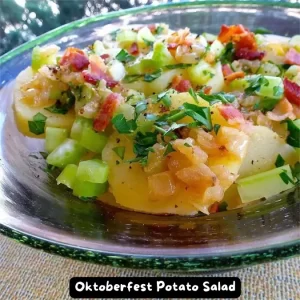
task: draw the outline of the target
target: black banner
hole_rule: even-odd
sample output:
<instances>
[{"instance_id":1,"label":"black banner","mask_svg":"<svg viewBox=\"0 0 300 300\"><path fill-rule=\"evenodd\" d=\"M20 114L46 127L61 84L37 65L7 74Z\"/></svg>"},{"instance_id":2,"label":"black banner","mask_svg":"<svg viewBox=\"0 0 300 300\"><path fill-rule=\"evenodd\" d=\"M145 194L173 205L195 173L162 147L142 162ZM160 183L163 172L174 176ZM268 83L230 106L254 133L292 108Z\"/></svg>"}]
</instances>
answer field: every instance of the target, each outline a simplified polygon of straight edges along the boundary
<instances>
[{"instance_id":1,"label":"black banner","mask_svg":"<svg viewBox=\"0 0 300 300\"><path fill-rule=\"evenodd\" d=\"M238 298L241 294L241 282L239 278L235 277L177 277L173 278L153 277L133 277L129 278L113 277L100 278L94 277L75 277L70 280L69 290L71 298L158 298Z\"/></svg>"}]
</instances>

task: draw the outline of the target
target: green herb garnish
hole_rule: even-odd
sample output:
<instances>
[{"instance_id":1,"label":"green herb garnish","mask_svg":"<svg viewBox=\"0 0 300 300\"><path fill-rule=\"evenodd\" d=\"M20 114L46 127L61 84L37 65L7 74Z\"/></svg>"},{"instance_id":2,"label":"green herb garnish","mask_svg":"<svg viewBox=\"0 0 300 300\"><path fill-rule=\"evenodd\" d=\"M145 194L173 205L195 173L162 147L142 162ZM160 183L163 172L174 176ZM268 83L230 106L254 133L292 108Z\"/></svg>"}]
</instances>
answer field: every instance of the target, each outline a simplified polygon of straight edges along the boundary
<instances>
[{"instance_id":1,"label":"green herb garnish","mask_svg":"<svg viewBox=\"0 0 300 300\"><path fill-rule=\"evenodd\" d=\"M192 66L192 64L178 63L180 64L168 65L164 66L168 69L185 69L191 66Z\"/></svg>"},{"instance_id":2,"label":"green herb garnish","mask_svg":"<svg viewBox=\"0 0 300 300\"><path fill-rule=\"evenodd\" d=\"M260 89L262 85L267 86L269 85L269 81L263 76L262 75L258 75L253 78L248 79L249 86L245 89L245 93L246 95L250 95L260 90Z\"/></svg>"},{"instance_id":3,"label":"green herb garnish","mask_svg":"<svg viewBox=\"0 0 300 300\"><path fill-rule=\"evenodd\" d=\"M129 54L126 50L123 49L117 54L116 59L121 62L127 63L136 59L135 58L134 56Z\"/></svg>"},{"instance_id":4,"label":"green herb garnish","mask_svg":"<svg viewBox=\"0 0 300 300\"><path fill-rule=\"evenodd\" d=\"M262 98L253 106L254 111L255 110L262 110L260 111L265 112L273 110L276 105L279 101L281 99L274 99L266 97Z\"/></svg>"},{"instance_id":5,"label":"green herb garnish","mask_svg":"<svg viewBox=\"0 0 300 300\"><path fill-rule=\"evenodd\" d=\"M40 113L37 113L37 114L33 116L33 121L28 121L28 124L30 132L35 133L33 134L39 135L44 133L45 126L47 117L44 115Z\"/></svg>"},{"instance_id":6,"label":"green herb garnish","mask_svg":"<svg viewBox=\"0 0 300 300\"><path fill-rule=\"evenodd\" d=\"M184 143L184 146L188 147L192 147L193 146L187 143Z\"/></svg>"},{"instance_id":7,"label":"green herb garnish","mask_svg":"<svg viewBox=\"0 0 300 300\"><path fill-rule=\"evenodd\" d=\"M164 92L163 92L157 95L157 102L161 101L165 107L169 108L171 105L171 99L169 95L168 96L168 91Z\"/></svg>"},{"instance_id":8,"label":"green herb garnish","mask_svg":"<svg viewBox=\"0 0 300 300\"><path fill-rule=\"evenodd\" d=\"M141 101L137 103L135 107L135 119L137 119L139 115L147 109L147 105L145 101Z\"/></svg>"},{"instance_id":9,"label":"green herb garnish","mask_svg":"<svg viewBox=\"0 0 300 300\"><path fill-rule=\"evenodd\" d=\"M291 168L294 179L295 177L299 183L300 179L300 162L296 162L296 165L295 163L294 167Z\"/></svg>"},{"instance_id":10,"label":"green herb garnish","mask_svg":"<svg viewBox=\"0 0 300 300\"><path fill-rule=\"evenodd\" d=\"M136 74L134 75L127 75L123 78L123 82L126 83L131 83L136 81L143 77L143 75Z\"/></svg>"},{"instance_id":11,"label":"green herb garnish","mask_svg":"<svg viewBox=\"0 0 300 300\"><path fill-rule=\"evenodd\" d=\"M169 142L167 145L164 153L163 156L166 156L170 153L175 151L171 144Z\"/></svg>"},{"instance_id":12,"label":"green herb garnish","mask_svg":"<svg viewBox=\"0 0 300 300\"><path fill-rule=\"evenodd\" d=\"M226 64L229 63L229 64L234 60L234 56L235 48L233 43L231 42L229 42L225 47L222 52L220 56L220 60L222 64Z\"/></svg>"},{"instance_id":13,"label":"green herb garnish","mask_svg":"<svg viewBox=\"0 0 300 300\"><path fill-rule=\"evenodd\" d=\"M287 123L289 134L286 141L290 145L297 148L300 148L300 131L299 124L298 127L296 123L297 121L300 123L299 120L297 120L293 121L289 119L286 121Z\"/></svg>"},{"instance_id":14,"label":"green herb garnish","mask_svg":"<svg viewBox=\"0 0 300 300\"><path fill-rule=\"evenodd\" d=\"M294 184L294 182L288 175L286 170L283 170L279 175L285 184L288 184L289 182L293 184Z\"/></svg>"},{"instance_id":15,"label":"green herb garnish","mask_svg":"<svg viewBox=\"0 0 300 300\"><path fill-rule=\"evenodd\" d=\"M188 92L189 92L189 93L197 104L199 103L198 98L197 100L197 96L194 90L192 89L194 88L190 88Z\"/></svg>"},{"instance_id":16,"label":"green herb garnish","mask_svg":"<svg viewBox=\"0 0 300 300\"><path fill-rule=\"evenodd\" d=\"M159 35L160 34L164 31L164 28L162 26L158 26L155 30L155 34Z\"/></svg>"},{"instance_id":17,"label":"green herb garnish","mask_svg":"<svg viewBox=\"0 0 300 300\"><path fill-rule=\"evenodd\" d=\"M284 166L285 162L285 161L281 155L279 153L276 159L275 164L275 165L277 168L280 167Z\"/></svg>"},{"instance_id":18,"label":"green herb garnish","mask_svg":"<svg viewBox=\"0 0 300 300\"><path fill-rule=\"evenodd\" d=\"M214 124L213 129L216 135L218 134L219 128L220 130L221 125L217 124Z\"/></svg>"},{"instance_id":19,"label":"green herb garnish","mask_svg":"<svg viewBox=\"0 0 300 300\"><path fill-rule=\"evenodd\" d=\"M253 32L256 34L272 34L272 31L269 30L263 27L260 27L256 28Z\"/></svg>"},{"instance_id":20,"label":"green herb garnish","mask_svg":"<svg viewBox=\"0 0 300 300\"><path fill-rule=\"evenodd\" d=\"M152 47L154 42L153 41L149 41L149 40L143 38L143 40L146 45L146 46L151 47Z\"/></svg>"},{"instance_id":21,"label":"green herb garnish","mask_svg":"<svg viewBox=\"0 0 300 300\"><path fill-rule=\"evenodd\" d=\"M123 114L119 114L115 116L114 116L112 120L112 123L116 129L119 133L128 134L132 133L137 129L137 125L135 120L127 120Z\"/></svg>"},{"instance_id":22,"label":"green herb garnish","mask_svg":"<svg viewBox=\"0 0 300 300\"><path fill-rule=\"evenodd\" d=\"M124 158L125 151L125 147L123 146L118 146L120 147L115 147L111 149L123 160Z\"/></svg>"},{"instance_id":23,"label":"green herb garnish","mask_svg":"<svg viewBox=\"0 0 300 300\"><path fill-rule=\"evenodd\" d=\"M61 93L60 99L57 100L55 104L49 107L43 108L46 110L53 113L60 114L66 114L73 106L75 102L75 96L71 91L70 89ZM81 95L81 88L79 88L74 90L75 92L76 93L80 93Z\"/></svg>"},{"instance_id":24,"label":"green herb garnish","mask_svg":"<svg viewBox=\"0 0 300 300\"><path fill-rule=\"evenodd\" d=\"M144 76L144 81L147 82L151 82L158 78L162 75L162 69L158 69L158 70L152 73L146 74Z\"/></svg>"},{"instance_id":25,"label":"green herb garnish","mask_svg":"<svg viewBox=\"0 0 300 300\"><path fill-rule=\"evenodd\" d=\"M217 93L210 95L205 94L203 91L199 91L197 94L203 99L208 102L212 105L218 102L222 102L224 104L232 103L234 102L236 98L235 95L229 94L223 92Z\"/></svg>"}]
</instances>

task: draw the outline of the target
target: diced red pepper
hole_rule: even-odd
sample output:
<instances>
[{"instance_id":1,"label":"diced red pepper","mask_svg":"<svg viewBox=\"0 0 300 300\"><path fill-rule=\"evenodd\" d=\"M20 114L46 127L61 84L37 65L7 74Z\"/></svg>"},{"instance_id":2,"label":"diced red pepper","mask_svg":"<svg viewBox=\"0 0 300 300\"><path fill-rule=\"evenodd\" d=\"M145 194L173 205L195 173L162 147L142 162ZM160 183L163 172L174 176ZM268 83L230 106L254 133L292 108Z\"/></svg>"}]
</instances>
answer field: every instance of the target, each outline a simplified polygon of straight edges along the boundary
<instances>
[{"instance_id":1,"label":"diced red pepper","mask_svg":"<svg viewBox=\"0 0 300 300\"><path fill-rule=\"evenodd\" d=\"M300 53L298 52L293 48L292 48L286 53L285 58L285 63L293 65L293 64L298 65L300 65Z\"/></svg>"},{"instance_id":2,"label":"diced red pepper","mask_svg":"<svg viewBox=\"0 0 300 300\"><path fill-rule=\"evenodd\" d=\"M67 48L64 54L59 63L62 66L69 66L71 67L73 71L77 71L77 72L81 71L85 69L89 66L89 60L88 58L82 50L76 48L70 47L68 48Z\"/></svg>"},{"instance_id":3,"label":"diced red pepper","mask_svg":"<svg viewBox=\"0 0 300 300\"><path fill-rule=\"evenodd\" d=\"M239 110L234 107L230 105L223 105L219 107L218 108L221 114L226 120L243 119L243 115L242 114Z\"/></svg>"},{"instance_id":4,"label":"diced red pepper","mask_svg":"<svg viewBox=\"0 0 300 300\"><path fill-rule=\"evenodd\" d=\"M240 48L242 49L237 49L235 52L235 58L238 59L256 60L256 59L260 60L264 57L265 53L261 51L257 51L251 50L247 48Z\"/></svg>"},{"instance_id":5,"label":"diced red pepper","mask_svg":"<svg viewBox=\"0 0 300 300\"><path fill-rule=\"evenodd\" d=\"M132 55L138 55L139 53L139 51L138 46L136 42L134 42L131 46L129 50L129 53Z\"/></svg>"},{"instance_id":6,"label":"diced red pepper","mask_svg":"<svg viewBox=\"0 0 300 300\"><path fill-rule=\"evenodd\" d=\"M172 88L173 88L179 92L186 92L192 87L190 81L188 80L183 79L181 76L177 75L173 78L172 83Z\"/></svg>"},{"instance_id":7,"label":"diced red pepper","mask_svg":"<svg viewBox=\"0 0 300 300\"><path fill-rule=\"evenodd\" d=\"M289 102L298 106L300 106L300 86L294 82L291 81L286 78L285 78L283 82L284 84L284 93Z\"/></svg>"},{"instance_id":8,"label":"diced red pepper","mask_svg":"<svg viewBox=\"0 0 300 300\"><path fill-rule=\"evenodd\" d=\"M95 131L99 132L100 131L104 131L109 124L112 118L114 113L121 102L121 96L116 93L112 93L107 96L98 113L93 123L93 127Z\"/></svg>"},{"instance_id":9,"label":"diced red pepper","mask_svg":"<svg viewBox=\"0 0 300 300\"><path fill-rule=\"evenodd\" d=\"M234 36L242 34L248 31L241 24L229 26L223 24L221 27L221 28L220 32L218 36L218 40L223 43L227 43L231 41Z\"/></svg>"},{"instance_id":10,"label":"diced red pepper","mask_svg":"<svg viewBox=\"0 0 300 300\"><path fill-rule=\"evenodd\" d=\"M99 56L104 60L109 58L111 56L108 54L103 54Z\"/></svg>"}]
</instances>

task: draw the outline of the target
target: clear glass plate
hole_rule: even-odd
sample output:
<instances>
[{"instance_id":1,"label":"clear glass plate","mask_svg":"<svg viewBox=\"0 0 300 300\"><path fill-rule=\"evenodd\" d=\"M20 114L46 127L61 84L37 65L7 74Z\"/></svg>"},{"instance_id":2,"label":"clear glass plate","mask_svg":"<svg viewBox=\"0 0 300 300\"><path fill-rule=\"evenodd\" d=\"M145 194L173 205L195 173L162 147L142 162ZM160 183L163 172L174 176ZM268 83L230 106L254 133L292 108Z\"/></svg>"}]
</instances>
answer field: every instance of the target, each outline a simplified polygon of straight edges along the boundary
<instances>
[{"instance_id":1,"label":"clear glass plate","mask_svg":"<svg viewBox=\"0 0 300 300\"><path fill-rule=\"evenodd\" d=\"M34 247L76 259L125 267L191 271L219 271L292 256L299 254L300 242L300 210L299 189L292 190L271 199L250 204L243 208L208 216L194 217L155 216L132 212L110 207L100 203L86 203L74 198L68 191L56 186L55 179L44 172L45 162L39 153L43 148L43 141L22 136L16 128L11 107L14 81L19 72L30 64L31 51L34 46L55 43L63 49L69 46L84 47L114 30L130 24L169 23L171 28L190 27L193 32L208 32L217 33L221 25L241 23L252 29L259 27L265 27L280 35L290 35L299 34L300 20L299 3L280 1L199 1L187 3L182 2L120 11L80 20L58 28L9 52L0 58L1 71L0 78L0 232Z\"/></svg>"}]
</instances>

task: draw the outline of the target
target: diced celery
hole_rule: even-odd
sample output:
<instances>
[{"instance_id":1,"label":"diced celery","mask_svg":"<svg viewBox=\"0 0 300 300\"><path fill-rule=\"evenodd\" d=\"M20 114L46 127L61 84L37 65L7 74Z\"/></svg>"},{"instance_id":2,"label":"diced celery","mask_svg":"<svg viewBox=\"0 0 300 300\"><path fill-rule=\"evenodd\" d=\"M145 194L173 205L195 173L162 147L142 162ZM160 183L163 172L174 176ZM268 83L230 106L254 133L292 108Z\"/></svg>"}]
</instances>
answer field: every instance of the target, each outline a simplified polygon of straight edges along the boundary
<instances>
[{"instance_id":1,"label":"diced celery","mask_svg":"<svg viewBox=\"0 0 300 300\"><path fill-rule=\"evenodd\" d=\"M126 103L131 105L131 106L136 104L140 101L144 99L145 99L145 95L142 93L138 92L134 90L129 89L127 94L128 94L126 101Z\"/></svg>"},{"instance_id":2,"label":"diced celery","mask_svg":"<svg viewBox=\"0 0 300 300\"><path fill-rule=\"evenodd\" d=\"M68 129L50 127L46 127L45 134L45 148L47 152L51 152L63 142L68 136Z\"/></svg>"},{"instance_id":3,"label":"diced celery","mask_svg":"<svg viewBox=\"0 0 300 300\"><path fill-rule=\"evenodd\" d=\"M257 72L258 74L274 76L279 76L281 72L279 68L276 64L269 62L264 62L259 68Z\"/></svg>"},{"instance_id":4,"label":"diced celery","mask_svg":"<svg viewBox=\"0 0 300 300\"><path fill-rule=\"evenodd\" d=\"M87 126L83 128L81 136L79 143L84 147L89 150L96 153L101 153L106 144L108 140L108 137L103 133L101 133L95 132L91 126Z\"/></svg>"},{"instance_id":5,"label":"diced celery","mask_svg":"<svg viewBox=\"0 0 300 300\"><path fill-rule=\"evenodd\" d=\"M98 40L96 40L93 45L93 49L96 54L98 55L102 55L105 50L105 48L102 42Z\"/></svg>"},{"instance_id":6,"label":"diced celery","mask_svg":"<svg viewBox=\"0 0 300 300\"><path fill-rule=\"evenodd\" d=\"M95 183L83 181L76 179L74 183L73 192L74 195L80 197L95 197L99 196L107 191L108 186L107 182L105 183Z\"/></svg>"},{"instance_id":7,"label":"diced celery","mask_svg":"<svg viewBox=\"0 0 300 300\"><path fill-rule=\"evenodd\" d=\"M122 30L118 31L117 35L116 36L116 40L122 48L125 47L125 48L131 46L132 44L132 43L136 42L137 38L137 33L129 29L124 29L126 30Z\"/></svg>"},{"instance_id":8,"label":"diced celery","mask_svg":"<svg viewBox=\"0 0 300 300\"><path fill-rule=\"evenodd\" d=\"M140 48L141 47L145 47L149 46L149 43L153 43L155 40L155 38L148 27L144 27L140 29L137 34L137 42Z\"/></svg>"},{"instance_id":9,"label":"diced celery","mask_svg":"<svg viewBox=\"0 0 300 300\"><path fill-rule=\"evenodd\" d=\"M161 42L157 42L154 44L153 51L152 59L155 63L155 67L158 68L168 65L176 64L176 61L171 54L168 49L166 45Z\"/></svg>"},{"instance_id":10,"label":"diced celery","mask_svg":"<svg viewBox=\"0 0 300 300\"><path fill-rule=\"evenodd\" d=\"M112 63L112 64L108 69L108 71L112 78L116 81L121 81L124 77L126 75L126 71L124 65L120 62L116 60Z\"/></svg>"},{"instance_id":11,"label":"diced celery","mask_svg":"<svg viewBox=\"0 0 300 300\"><path fill-rule=\"evenodd\" d=\"M67 186L68 188L73 189L75 180L76 180L76 176L78 167L77 166L73 164L70 164L66 166L57 178L56 180L58 185L61 184L63 184Z\"/></svg>"},{"instance_id":12,"label":"diced celery","mask_svg":"<svg viewBox=\"0 0 300 300\"><path fill-rule=\"evenodd\" d=\"M76 141L71 139L67 139L53 151L48 155L47 159L47 163L54 166L61 168L63 168L69 164L77 164L80 160L82 156L85 152L85 149Z\"/></svg>"},{"instance_id":13,"label":"diced celery","mask_svg":"<svg viewBox=\"0 0 300 300\"><path fill-rule=\"evenodd\" d=\"M284 75L290 80L292 81L296 81L295 80L298 76L299 73L300 75L300 66L295 65L291 65L293 66L290 66L287 70ZM299 75L299 79L300 81L300 77ZM300 86L300 83L299 84Z\"/></svg>"},{"instance_id":14,"label":"diced celery","mask_svg":"<svg viewBox=\"0 0 300 300\"><path fill-rule=\"evenodd\" d=\"M128 75L136 74L140 74L151 73L155 70L159 68L154 60L146 57L148 57L151 57L147 55L145 58L142 59L138 61L132 63L126 66L126 71Z\"/></svg>"},{"instance_id":15,"label":"diced celery","mask_svg":"<svg viewBox=\"0 0 300 300\"><path fill-rule=\"evenodd\" d=\"M105 162L98 159L92 159L94 160L81 161L79 164L77 172L76 178L82 181L86 181L96 183L103 183L107 181L109 168L107 164Z\"/></svg>"},{"instance_id":16,"label":"diced celery","mask_svg":"<svg viewBox=\"0 0 300 300\"><path fill-rule=\"evenodd\" d=\"M151 130L153 127L154 122L155 121L146 119L146 117L142 114L138 117L137 121L138 131L139 131L145 134L147 132L151 131Z\"/></svg>"},{"instance_id":17,"label":"diced celery","mask_svg":"<svg viewBox=\"0 0 300 300\"><path fill-rule=\"evenodd\" d=\"M217 35L212 34L204 32L202 35L208 42L213 42L217 39Z\"/></svg>"},{"instance_id":18,"label":"diced celery","mask_svg":"<svg viewBox=\"0 0 300 300\"><path fill-rule=\"evenodd\" d=\"M35 47L32 51L32 59L31 66L34 71L37 71L41 66L46 65L54 65L58 62L56 60L58 49L59 51L59 47L52 45L47 47L41 48L39 46Z\"/></svg>"},{"instance_id":19,"label":"diced celery","mask_svg":"<svg viewBox=\"0 0 300 300\"><path fill-rule=\"evenodd\" d=\"M291 169L289 165L286 165L281 167L264 172L241 179L237 180L236 182L239 194L243 203L249 202L263 198L268 198L278 194L293 187L295 185L289 181L285 182L281 176L293 180Z\"/></svg>"},{"instance_id":20,"label":"diced celery","mask_svg":"<svg viewBox=\"0 0 300 300\"><path fill-rule=\"evenodd\" d=\"M135 110L133 106L127 103L123 103L125 104L121 104L117 109L115 114L123 114L127 120L133 119L134 117Z\"/></svg>"},{"instance_id":21,"label":"diced celery","mask_svg":"<svg viewBox=\"0 0 300 300\"><path fill-rule=\"evenodd\" d=\"M299 52L300 52L300 35L296 35L294 36L290 39L289 44L293 47Z\"/></svg>"},{"instance_id":22,"label":"diced celery","mask_svg":"<svg viewBox=\"0 0 300 300\"><path fill-rule=\"evenodd\" d=\"M71 129L70 137L75 140L80 141L82 134L84 126L85 127L92 127L93 121L90 119L83 118L81 117L77 117L74 122Z\"/></svg>"},{"instance_id":23,"label":"diced celery","mask_svg":"<svg viewBox=\"0 0 300 300\"><path fill-rule=\"evenodd\" d=\"M215 69L209 64L203 60L202 60L196 65L192 66L187 69L189 77L192 82L192 83L200 85L205 85L209 80L215 76Z\"/></svg>"},{"instance_id":24,"label":"diced celery","mask_svg":"<svg viewBox=\"0 0 300 300\"><path fill-rule=\"evenodd\" d=\"M211 45L209 51L214 54L217 59L221 54L224 48L223 44L220 41L216 39Z\"/></svg>"}]
</instances>

